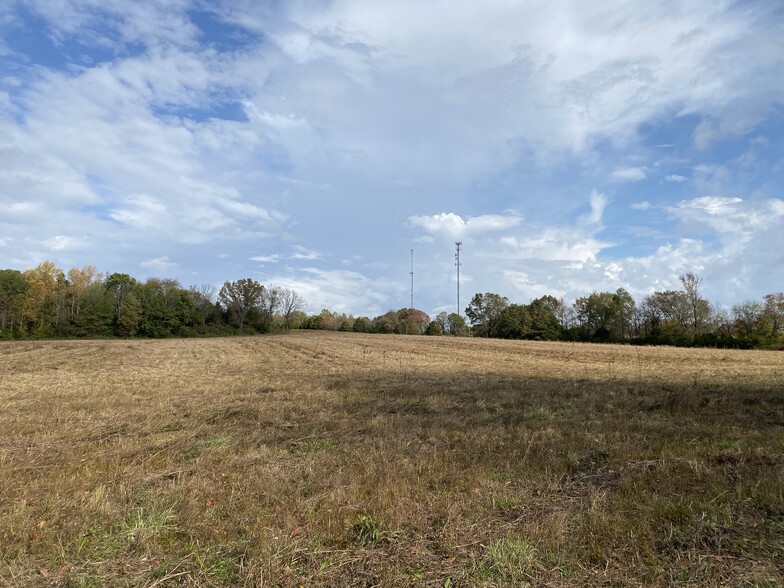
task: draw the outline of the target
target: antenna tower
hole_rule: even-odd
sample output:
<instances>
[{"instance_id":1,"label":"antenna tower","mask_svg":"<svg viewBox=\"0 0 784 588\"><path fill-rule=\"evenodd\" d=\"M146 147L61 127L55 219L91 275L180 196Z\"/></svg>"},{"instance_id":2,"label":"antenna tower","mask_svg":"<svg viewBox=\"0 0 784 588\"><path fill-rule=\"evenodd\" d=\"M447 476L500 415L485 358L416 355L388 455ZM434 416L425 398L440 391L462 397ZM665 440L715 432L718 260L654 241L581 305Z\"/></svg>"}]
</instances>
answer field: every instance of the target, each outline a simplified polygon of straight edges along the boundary
<instances>
[{"instance_id":1,"label":"antenna tower","mask_svg":"<svg viewBox=\"0 0 784 588\"><path fill-rule=\"evenodd\" d=\"M461 267L460 258L460 254L461 250L462 242L455 242L456 248L455 258L456 262L455 264L457 269L457 314L460 315L460 265Z\"/></svg>"},{"instance_id":2,"label":"antenna tower","mask_svg":"<svg viewBox=\"0 0 784 588\"><path fill-rule=\"evenodd\" d=\"M411 285L411 304L410 308L414 309L414 249L410 249L411 257L411 269L410 273Z\"/></svg>"}]
</instances>

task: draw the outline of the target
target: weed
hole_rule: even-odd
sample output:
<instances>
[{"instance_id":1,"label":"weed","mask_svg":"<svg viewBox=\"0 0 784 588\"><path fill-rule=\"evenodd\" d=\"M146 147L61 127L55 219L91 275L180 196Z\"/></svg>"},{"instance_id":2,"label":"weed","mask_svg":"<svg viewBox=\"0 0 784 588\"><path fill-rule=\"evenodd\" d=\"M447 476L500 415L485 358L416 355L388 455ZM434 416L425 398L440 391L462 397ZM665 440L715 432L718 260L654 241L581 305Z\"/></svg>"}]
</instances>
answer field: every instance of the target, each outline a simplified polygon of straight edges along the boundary
<instances>
[{"instance_id":1,"label":"weed","mask_svg":"<svg viewBox=\"0 0 784 588\"><path fill-rule=\"evenodd\" d=\"M383 522L375 518L371 515L363 514L358 514L353 521L349 521L348 534L351 540L358 545L373 547L381 543L392 543L399 533L383 529Z\"/></svg>"}]
</instances>

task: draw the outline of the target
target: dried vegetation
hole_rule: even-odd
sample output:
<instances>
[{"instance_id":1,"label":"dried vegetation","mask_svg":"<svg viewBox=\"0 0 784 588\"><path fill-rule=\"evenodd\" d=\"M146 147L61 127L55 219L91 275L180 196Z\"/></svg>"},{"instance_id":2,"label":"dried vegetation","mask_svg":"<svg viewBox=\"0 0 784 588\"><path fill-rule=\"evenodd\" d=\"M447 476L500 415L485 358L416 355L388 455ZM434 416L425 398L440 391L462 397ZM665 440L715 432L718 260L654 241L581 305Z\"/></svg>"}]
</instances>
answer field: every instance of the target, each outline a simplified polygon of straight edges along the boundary
<instances>
[{"instance_id":1,"label":"dried vegetation","mask_svg":"<svg viewBox=\"0 0 784 588\"><path fill-rule=\"evenodd\" d=\"M253 338L145 341L22 342L0 344L0 585L17 586L561 586L780 586L784 580L784 354L778 352L702 350L369 335L318 332Z\"/></svg>"}]
</instances>

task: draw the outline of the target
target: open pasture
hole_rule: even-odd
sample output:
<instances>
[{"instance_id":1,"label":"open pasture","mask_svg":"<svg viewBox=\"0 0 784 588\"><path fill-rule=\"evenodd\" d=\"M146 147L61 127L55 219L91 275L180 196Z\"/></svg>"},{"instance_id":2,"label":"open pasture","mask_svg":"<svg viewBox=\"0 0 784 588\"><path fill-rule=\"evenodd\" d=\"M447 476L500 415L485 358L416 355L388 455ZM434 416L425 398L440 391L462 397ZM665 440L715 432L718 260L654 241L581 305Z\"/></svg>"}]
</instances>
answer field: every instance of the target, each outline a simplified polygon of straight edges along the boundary
<instances>
[{"instance_id":1,"label":"open pasture","mask_svg":"<svg viewBox=\"0 0 784 588\"><path fill-rule=\"evenodd\" d=\"M784 584L784 353L614 346L296 331L288 335L221 339L12 342L0 343L0 586L526 586L779 586Z\"/></svg>"}]
</instances>

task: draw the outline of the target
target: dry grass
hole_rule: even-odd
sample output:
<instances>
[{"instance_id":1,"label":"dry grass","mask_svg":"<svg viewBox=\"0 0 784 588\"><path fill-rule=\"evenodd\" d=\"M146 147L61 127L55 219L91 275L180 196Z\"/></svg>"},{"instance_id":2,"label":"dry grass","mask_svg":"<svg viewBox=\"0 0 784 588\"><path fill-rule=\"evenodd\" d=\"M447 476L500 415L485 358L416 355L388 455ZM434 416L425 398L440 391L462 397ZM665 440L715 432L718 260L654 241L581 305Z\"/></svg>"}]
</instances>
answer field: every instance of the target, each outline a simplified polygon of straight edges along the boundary
<instances>
[{"instance_id":1,"label":"dry grass","mask_svg":"<svg viewBox=\"0 0 784 588\"><path fill-rule=\"evenodd\" d=\"M326 333L295 333L288 336L199 340L0 343L0 585L117 586L203 585L208 586L574 586L784 586L784 353L694 350Z\"/></svg>"}]
</instances>

